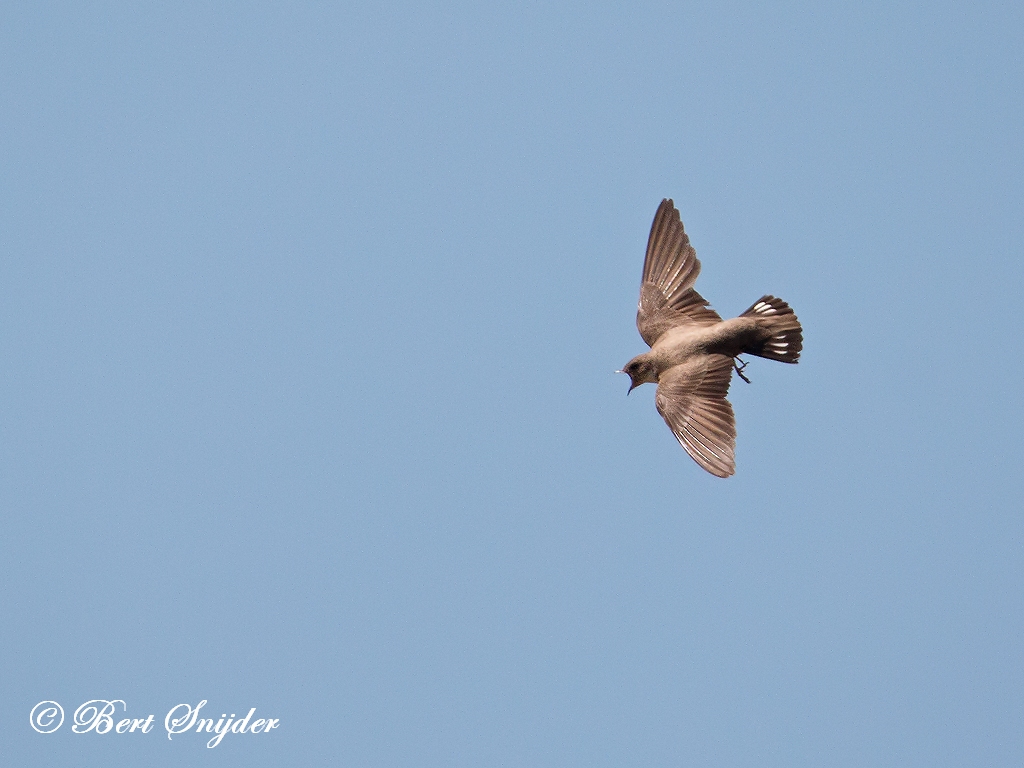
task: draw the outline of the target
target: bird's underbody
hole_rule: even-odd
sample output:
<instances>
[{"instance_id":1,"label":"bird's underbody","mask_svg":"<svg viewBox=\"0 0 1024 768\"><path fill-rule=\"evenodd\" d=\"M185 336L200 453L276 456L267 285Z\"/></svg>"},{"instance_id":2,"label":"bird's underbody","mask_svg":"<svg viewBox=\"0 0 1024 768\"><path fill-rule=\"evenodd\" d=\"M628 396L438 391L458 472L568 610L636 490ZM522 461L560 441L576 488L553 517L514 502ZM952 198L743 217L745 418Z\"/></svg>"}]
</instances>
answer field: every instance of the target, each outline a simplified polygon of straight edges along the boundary
<instances>
[{"instance_id":1,"label":"bird's underbody","mask_svg":"<svg viewBox=\"0 0 1024 768\"><path fill-rule=\"evenodd\" d=\"M733 368L748 383L743 371L746 363L737 361L738 355L749 354L789 363L797 363L802 347L802 330L794 311L783 301L767 294L737 318L724 321L693 288L701 267L671 199L662 201L653 223L645 259L637 319L638 331L651 350L632 359L622 370L631 377L630 390L644 383L657 383L656 406L681 445L701 467L719 477L734 475L735 422L732 407L726 398Z\"/></svg>"}]
</instances>

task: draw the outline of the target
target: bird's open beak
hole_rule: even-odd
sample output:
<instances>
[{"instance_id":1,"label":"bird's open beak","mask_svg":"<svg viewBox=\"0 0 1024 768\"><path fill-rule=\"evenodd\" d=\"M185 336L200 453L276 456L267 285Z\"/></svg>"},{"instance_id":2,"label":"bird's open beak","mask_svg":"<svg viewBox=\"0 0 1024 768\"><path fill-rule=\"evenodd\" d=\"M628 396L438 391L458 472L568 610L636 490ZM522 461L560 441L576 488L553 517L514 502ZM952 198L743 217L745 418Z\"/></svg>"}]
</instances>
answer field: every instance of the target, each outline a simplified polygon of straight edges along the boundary
<instances>
[{"instance_id":1,"label":"bird's open beak","mask_svg":"<svg viewBox=\"0 0 1024 768\"><path fill-rule=\"evenodd\" d=\"M633 382L631 377L631 385L628 391L627 392L627 396L637 385L637 383ZM618 374L621 373L627 373L623 370L618 370L614 372Z\"/></svg>"}]
</instances>

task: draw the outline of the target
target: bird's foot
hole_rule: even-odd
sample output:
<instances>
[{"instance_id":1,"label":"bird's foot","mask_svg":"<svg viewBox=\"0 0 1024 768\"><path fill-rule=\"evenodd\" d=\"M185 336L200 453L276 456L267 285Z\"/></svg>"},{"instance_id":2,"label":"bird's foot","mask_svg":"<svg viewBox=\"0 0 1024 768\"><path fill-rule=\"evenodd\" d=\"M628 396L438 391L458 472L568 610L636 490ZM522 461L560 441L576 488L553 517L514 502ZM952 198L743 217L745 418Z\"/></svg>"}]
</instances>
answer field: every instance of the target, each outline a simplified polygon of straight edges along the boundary
<instances>
[{"instance_id":1,"label":"bird's foot","mask_svg":"<svg viewBox=\"0 0 1024 768\"><path fill-rule=\"evenodd\" d=\"M743 371L747 365L747 361L741 361L737 358L733 358L734 365L736 372L740 378L749 384L751 381L743 372Z\"/></svg>"}]
</instances>

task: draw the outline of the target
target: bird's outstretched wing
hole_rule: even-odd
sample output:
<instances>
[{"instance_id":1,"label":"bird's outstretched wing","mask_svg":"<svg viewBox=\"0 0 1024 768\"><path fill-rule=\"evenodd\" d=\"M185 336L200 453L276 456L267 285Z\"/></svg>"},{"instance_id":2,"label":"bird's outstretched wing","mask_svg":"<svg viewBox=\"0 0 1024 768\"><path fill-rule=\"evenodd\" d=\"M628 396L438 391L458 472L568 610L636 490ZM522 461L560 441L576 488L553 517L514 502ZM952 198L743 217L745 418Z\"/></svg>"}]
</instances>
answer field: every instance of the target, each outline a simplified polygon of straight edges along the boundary
<instances>
[{"instance_id":1,"label":"bird's outstretched wing","mask_svg":"<svg viewBox=\"0 0 1024 768\"><path fill-rule=\"evenodd\" d=\"M735 471L734 453L736 432L733 410L726 397L730 383L733 363L731 358L723 355L702 355L667 370L661 374L656 393L656 407L681 445L698 464L712 474L723 478L733 475Z\"/></svg>"},{"instance_id":2,"label":"bird's outstretched wing","mask_svg":"<svg viewBox=\"0 0 1024 768\"><path fill-rule=\"evenodd\" d=\"M691 323L706 325L720 322L721 318L692 287L700 271L700 263L684 229L678 213L671 199L664 199L660 205L653 222L646 252L636 326L647 345L652 346L665 331L682 324Z\"/></svg>"}]
</instances>

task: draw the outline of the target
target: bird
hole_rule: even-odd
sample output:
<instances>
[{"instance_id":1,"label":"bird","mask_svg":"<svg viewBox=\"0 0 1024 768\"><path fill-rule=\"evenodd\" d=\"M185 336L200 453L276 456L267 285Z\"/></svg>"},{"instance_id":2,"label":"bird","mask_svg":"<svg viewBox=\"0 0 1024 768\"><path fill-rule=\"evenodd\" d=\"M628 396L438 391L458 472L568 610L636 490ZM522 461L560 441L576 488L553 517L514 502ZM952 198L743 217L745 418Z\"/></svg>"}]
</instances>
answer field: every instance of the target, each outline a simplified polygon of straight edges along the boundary
<instances>
[{"instance_id":1,"label":"bird","mask_svg":"<svg viewBox=\"0 0 1024 768\"><path fill-rule=\"evenodd\" d=\"M764 295L738 317L724 321L694 288L701 266L672 199L663 199L655 215L646 250L636 322L640 335L651 350L633 358L618 373L627 373L632 381L627 394L644 383L656 383L655 406L682 447L704 470L722 479L735 474L735 417L727 396L733 370L749 384L743 370L747 364L738 355L747 354L791 364L797 363L803 346L802 326L789 304L771 295Z\"/></svg>"}]
</instances>

